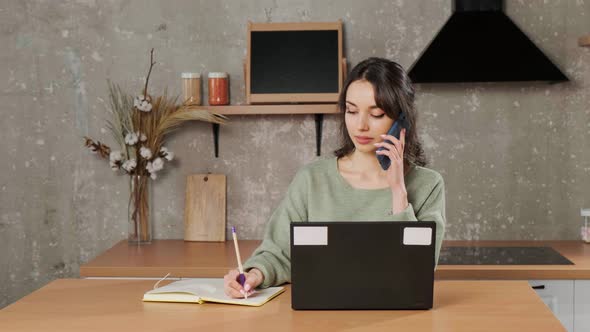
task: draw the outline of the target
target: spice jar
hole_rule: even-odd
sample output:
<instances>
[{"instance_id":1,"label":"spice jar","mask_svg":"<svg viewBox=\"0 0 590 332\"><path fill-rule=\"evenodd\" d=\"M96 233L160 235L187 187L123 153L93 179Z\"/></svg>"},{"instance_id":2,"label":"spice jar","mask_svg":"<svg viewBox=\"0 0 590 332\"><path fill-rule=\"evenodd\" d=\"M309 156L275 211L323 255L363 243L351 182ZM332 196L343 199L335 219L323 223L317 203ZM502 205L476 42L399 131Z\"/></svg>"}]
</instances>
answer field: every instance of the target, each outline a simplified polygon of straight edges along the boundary
<instances>
[{"instance_id":1,"label":"spice jar","mask_svg":"<svg viewBox=\"0 0 590 332\"><path fill-rule=\"evenodd\" d=\"M183 72L181 75L182 78L183 102L192 105L201 105L201 75L198 73Z\"/></svg>"},{"instance_id":2,"label":"spice jar","mask_svg":"<svg viewBox=\"0 0 590 332\"><path fill-rule=\"evenodd\" d=\"M228 80L228 74L224 72L210 72L208 75L209 102L209 105L229 105Z\"/></svg>"},{"instance_id":3,"label":"spice jar","mask_svg":"<svg viewBox=\"0 0 590 332\"><path fill-rule=\"evenodd\" d=\"M581 228L581 236L583 241L587 243L590 243L590 225L588 219L589 216L590 218L590 209L588 208L584 208L582 209L581 210L581 216L584 217L584 222L582 227Z\"/></svg>"}]
</instances>

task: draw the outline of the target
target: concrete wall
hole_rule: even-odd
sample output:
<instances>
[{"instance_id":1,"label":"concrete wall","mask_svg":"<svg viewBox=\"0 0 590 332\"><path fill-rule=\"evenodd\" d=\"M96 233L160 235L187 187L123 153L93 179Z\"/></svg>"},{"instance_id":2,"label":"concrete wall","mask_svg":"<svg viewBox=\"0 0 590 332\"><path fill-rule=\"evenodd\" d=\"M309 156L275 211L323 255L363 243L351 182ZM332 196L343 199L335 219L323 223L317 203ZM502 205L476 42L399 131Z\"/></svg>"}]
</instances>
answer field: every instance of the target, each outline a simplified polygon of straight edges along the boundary
<instances>
[{"instance_id":1,"label":"concrete wall","mask_svg":"<svg viewBox=\"0 0 590 332\"><path fill-rule=\"evenodd\" d=\"M139 93L148 67L148 49L155 48L157 64L152 75L152 92L168 87L173 94L180 93L180 71L228 71L231 76L232 103L244 103L242 60L246 53L246 22L316 21L344 20L345 51L352 65L371 55L395 59L408 69L451 13L451 0L339 1L300 0L230 1L39 1L1 0L0 5L0 156L0 308L57 278L78 276L78 267L126 237L126 201L128 193L126 178L114 175L104 160L99 160L82 147L84 134L114 144L104 126L107 78ZM456 84L419 87L418 105L423 139L432 167L443 174L447 187L448 239L579 239L580 207L590 207L590 150L586 146L590 139L590 49L577 47L577 37L590 33L590 2L582 0L540 1L507 0L506 12L573 81L566 84ZM284 115L280 116L236 116L221 130L220 158L214 159L210 126L202 123L189 124L169 139L168 146L178 155L177 165L154 183L155 238L182 238L185 177L190 173L219 172L228 175L228 223L240 226L242 238L261 238L266 222L298 167L315 160L315 130L313 116ZM337 147L337 117L326 116L323 145L324 157Z\"/></svg>"}]
</instances>

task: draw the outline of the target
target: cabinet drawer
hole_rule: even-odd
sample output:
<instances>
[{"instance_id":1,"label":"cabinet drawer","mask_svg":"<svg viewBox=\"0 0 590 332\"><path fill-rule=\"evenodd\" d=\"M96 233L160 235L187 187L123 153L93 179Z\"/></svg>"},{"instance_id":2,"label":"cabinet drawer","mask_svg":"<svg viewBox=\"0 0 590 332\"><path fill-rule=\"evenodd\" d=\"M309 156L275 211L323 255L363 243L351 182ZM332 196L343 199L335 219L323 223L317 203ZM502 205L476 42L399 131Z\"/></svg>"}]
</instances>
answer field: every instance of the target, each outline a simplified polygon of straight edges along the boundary
<instances>
[{"instance_id":1,"label":"cabinet drawer","mask_svg":"<svg viewBox=\"0 0 590 332\"><path fill-rule=\"evenodd\" d=\"M543 301L560 321L568 332L574 332L574 280L530 280L529 283L537 293Z\"/></svg>"},{"instance_id":2,"label":"cabinet drawer","mask_svg":"<svg viewBox=\"0 0 590 332\"><path fill-rule=\"evenodd\" d=\"M574 295L575 303L575 332L581 332L590 331L590 280L575 280L575 297Z\"/></svg>"}]
</instances>

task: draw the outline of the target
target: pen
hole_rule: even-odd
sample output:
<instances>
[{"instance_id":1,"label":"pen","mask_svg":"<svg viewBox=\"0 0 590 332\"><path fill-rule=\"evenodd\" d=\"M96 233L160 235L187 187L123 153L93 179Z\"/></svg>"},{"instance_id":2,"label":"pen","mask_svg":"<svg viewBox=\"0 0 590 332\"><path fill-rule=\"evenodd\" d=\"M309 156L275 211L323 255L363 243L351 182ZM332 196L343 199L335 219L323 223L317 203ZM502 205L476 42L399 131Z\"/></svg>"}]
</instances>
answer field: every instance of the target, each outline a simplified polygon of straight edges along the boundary
<instances>
[{"instance_id":1,"label":"pen","mask_svg":"<svg viewBox=\"0 0 590 332\"><path fill-rule=\"evenodd\" d=\"M246 278L245 277L242 264L238 245L236 232L235 227L236 226L232 226L232 233L234 244L237 259L238 263L239 273L238 279L237 281L243 286L244 286ZM247 293L248 292L244 292L244 295L246 299L248 298Z\"/></svg>"}]
</instances>

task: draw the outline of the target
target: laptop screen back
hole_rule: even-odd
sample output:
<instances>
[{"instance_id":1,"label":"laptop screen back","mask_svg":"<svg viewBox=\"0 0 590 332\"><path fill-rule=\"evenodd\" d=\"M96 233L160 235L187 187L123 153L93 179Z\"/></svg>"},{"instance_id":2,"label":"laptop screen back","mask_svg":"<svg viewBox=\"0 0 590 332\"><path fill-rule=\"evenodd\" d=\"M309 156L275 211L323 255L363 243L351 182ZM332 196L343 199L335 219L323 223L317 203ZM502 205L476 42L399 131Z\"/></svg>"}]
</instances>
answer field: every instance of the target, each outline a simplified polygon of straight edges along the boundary
<instances>
[{"instance_id":1,"label":"laptop screen back","mask_svg":"<svg viewBox=\"0 0 590 332\"><path fill-rule=\"evenodd\" d=\"M292 306L295 309L427 309L432 307L434 271L435 222L304 222L291 224Z\"/></svg>"}]
</instances>

